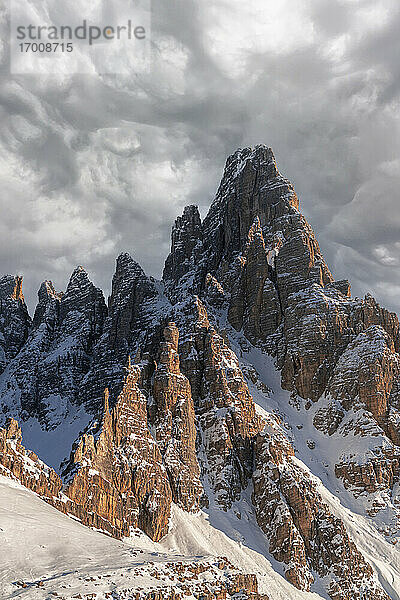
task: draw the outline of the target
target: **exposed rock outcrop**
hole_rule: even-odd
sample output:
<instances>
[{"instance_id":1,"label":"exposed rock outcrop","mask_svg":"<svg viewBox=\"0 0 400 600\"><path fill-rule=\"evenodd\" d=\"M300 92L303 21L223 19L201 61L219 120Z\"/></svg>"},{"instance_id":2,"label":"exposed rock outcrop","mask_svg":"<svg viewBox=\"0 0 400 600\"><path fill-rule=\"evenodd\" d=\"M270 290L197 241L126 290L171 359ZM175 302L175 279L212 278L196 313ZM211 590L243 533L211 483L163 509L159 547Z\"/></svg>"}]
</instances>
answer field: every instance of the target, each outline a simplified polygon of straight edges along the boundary
<instances>
[{"instance_id":1,"label":"exposed rock outcrop","mask_svg":"<svg viewBox=\"0 0 400 600\"><path fill-rule=\"evenodd\" d=\"M274 274L275 263L278 246L267 252L259 219L257 216L249 231L248 240L243 253L236 258L228 316L230 322L236 330L242 329L251 342L263 342L277 330L281 320L281 310L279 293L277 289Z\"/></svg>"},{"instance_id":2,"label":"exposed rock outcrop","mask_svg":"<svg viewBox=\"0 0 400 600\"><path fill-rule=\"evenodd\" d=\"M256 469L253 475L254 483L253 501L256 507L257 519L260 526L270 538L270 550L274 557L285 564L285 575L292 584L303 590L309 590L314 579L313 572L317 573L325 580L328 593L333 600L352 600L357 597L373 600L389 600L389 596L383 591L371 567L365 560L349 537L341 520L333 515L322 499L309 475L293 461L293 450L278 431L270 424L257 437L256 448Z\"/></svg>"},{"instance_id":3,"label":"exposed rock outcrop","mask_svg":"<svg viewBox=\"0 0 400 600\"><path fill-rule=\"evenodd\" d=\"M203 236L202 226L199 212L197 206L186 206L182 216L177 218L171 234L171 252L166 260L163 275L164 280L167 282L168 292L171 297L175 297L176 285L179 281L179 293L184 287L188 293L193 291L193 282L185 276L195 269L197 261L201 255Z\"/></svg>"},{"instance_id":4,"label":"exposed rock outcrop","mask_svg":"<svg viewBox=\"0 0 400 600\"><path fill-rule=\"evenodd\" d=\"M164 336L165 340L161 345L154 377L152 392L153 425L155 433L155 438L159 446L169 475L174 501L186 511L197 511L201 505L204 492L200 477L200 471L196 451L196 439L197 433L195 421L195 415L189 380L181 373L179 364L178 345L179 332L174 322L170 322L164 330Z\"/></svg>"},{"instance_id":5,"label":"exposed rock outcrop","mask_svg":"<svg viewBox=\"0 0 400 600\"><path fill-rule=\"evenodd\" d=\"M162 312L167 302L160 293L154 281L146 275L137 262L128 253L122 253L117 260L115 273L113 277L111 295L108 302L108 315L104 323L102 334L93 350L93 358L91 367L86 376L80 394L80 401L88 406L95 415L101 406L103 390L109 388L111 398L116 398L122 388L124 369L129 355L135 356L139 349L143 352L150 349L156 353L162 332L162 325L164 320Z\"/></svg>"},{"instance_id":6,"label":"exposed rock outcrop","mask_svg":"<svg viewBox=\"0 0 400 600\"><path fill-rule=\"evenodd\" d=\"M0 280L0 373L4 370L8 362L16 356L26 341L31 323L22 292L22 277L18 276L5 275Z\"/></svg>"},{"instance_id":7,"label":"exposed rock outcrop","mask_svg":"<svg viewBox=\"0 0 400 600\"><path fill-rule=\"evenodd\" d=\"M59 476L50 468L41 461L34 452L25 449L22 443L22 433L17 421L12 418L8 420L6 429L0 428L0 473L15 478L26 487L36 493L45 500L63 512L67 512L65 508L64 498L61 493L62 487L62 482Z\"/></svg>"},{"instance_id":8,"label":"exposed rock outcrop","mask_svg":"<svg viewBox=\"0 0 400 600\"><path fill-rule=\"evenodd\" d=\"M45 281L40 288L38 295L39 299L32 325L24 345L8 366L7 379L0 382L0 403L5 420L8 415L17 417L21 424L32 417L38 420L43 430L51 430L72 422L81 409L84 413L80 398L82 379L91 367L93 347L101 334L106 313L106 308L102 292L91 283L87 274L82 267L78 267L73 273L64 294L56 293L51 282ZM58 463L54 462L52 466L58 468Z\"/></svg>"},{"instance_id":9,"label":"exposed rock outcrop","mask_svg":"<svg viewBox=\"0 0 400 600\"><path fill-rule=\"evenodd\" d=\"M253 469L253 439L262 426L262 421L256 413L255 406L240 368L237 357L231 349L228 340L210 324L205 307L198 297L194 297L176 311L175 319L187 333L180 343L181 366L190 381L200 432L200 439L202 451L203 472L215 494L216 501L223 509L227 510L247 486Z\"/></svg>"},{"instance_id":10,"label":"exposed rock outcrop","mask_svg":"<svg viewBox=\"0 0 400 600\"><path fill-rule=\"evenodd\" d=\"M159 540L168 530L172 494L160 451L147 426L146 400L137 385L140 370L130 365L123 390L110 413L106 390L103 420L94 430L83 435L79 440L61 480L57 474L38 459L34 453L26 450L22 445L22 433L15 420L10 420L7 429L0 429L0 463L3 472L13 475L24 485L38 494L62 512L73 515L83 523L119 538L129 535L132 528L140 528L155 540Z\"/></svg>"},{"instance_id":11,"label":"exposed rock outcrop","mask_svg":"<svg viewBox=\"0 0 400 600\"><path fill-rule=\"evenodd\" d=\"M158 540L167 532L172 494L165 467L162 463L161 453L147 426L147 416L146 399L137 384L140 373L138 367L129 365L123 389L110 413L108 399L108 389L105 394L105 404L103 420L98 431L84 434L80 439L72 457L74 468L70 465L64 473L68 482L65 493L79 506L79 519L84 520L86 515L94 514L105 524L109 523L113 530L110 532L119 537L129 535L131 528L139 527L153 539Z\"/></svg>"}]
</instances>

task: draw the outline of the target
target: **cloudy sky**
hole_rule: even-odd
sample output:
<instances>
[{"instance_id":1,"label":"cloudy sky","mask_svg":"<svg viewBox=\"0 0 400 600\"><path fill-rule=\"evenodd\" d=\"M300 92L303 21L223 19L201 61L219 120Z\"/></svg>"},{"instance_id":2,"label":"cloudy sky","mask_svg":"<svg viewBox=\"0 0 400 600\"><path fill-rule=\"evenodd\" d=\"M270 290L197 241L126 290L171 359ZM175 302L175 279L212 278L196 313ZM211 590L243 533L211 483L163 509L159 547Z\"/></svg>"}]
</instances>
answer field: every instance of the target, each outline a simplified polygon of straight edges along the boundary
<instances>
[{"instance_id":1,"label":"cloudy sky","mask_svg":"<svg viewBox=\"0 0 400 600\"><path fill-rule=\"evenodd\" d=\"M0 164L2 215L0 222L0 273L23 273L25 293L32 311L40 281L50 277L58 289L64 289L73 268L79 263L86 267L95 283L108 292L117 253L129 251L151 275L159 276L168 250L171 224L186 204L197 203L204 215L213 198L227 156L238 147L263 143L273 147L280 171L294 183L303 211L313 227L336 278L349 277L355 295L371 291L385 305L400 312L400 147L399 124L400 50L400 5L396 0L152 0L151 66L147 71L125 75L10 75L6 12L0 12L2 23L0 103ZM77 0L68 4L83 15L89 3ZM52 0L33 0L43 5Z\"/></svg>"}]
</instances>

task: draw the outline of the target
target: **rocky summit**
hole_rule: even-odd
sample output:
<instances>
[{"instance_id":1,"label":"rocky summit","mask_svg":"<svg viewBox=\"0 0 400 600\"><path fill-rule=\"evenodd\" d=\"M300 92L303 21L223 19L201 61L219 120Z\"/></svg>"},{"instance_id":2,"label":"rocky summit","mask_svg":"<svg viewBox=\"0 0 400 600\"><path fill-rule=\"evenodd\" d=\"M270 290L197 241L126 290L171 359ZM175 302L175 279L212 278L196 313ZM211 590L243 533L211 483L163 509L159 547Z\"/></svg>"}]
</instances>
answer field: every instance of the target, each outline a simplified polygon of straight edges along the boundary
<instances>
[{"instance_id":1,"label":"rocky summit","mask_svg":"<svg viewBox=\"0 0 400 600\"><path fill-rule=\"evenodd\" d=\"M194 538L204 551L204 583L197 580L198 571L179 566L179 578L151 591L144 586L114 598L140 598L265 599L328 598L335 600L395 600L400 598L400 423L400 338L398 318L368 294L362 299L352 297L348 280L336 280L325 262L313 230L301 212L293 185L279 172L272 150L264 146L240 149L228 158L217 194L203 222L196 206L187 206L173 225L171 247L160 282L148 276L128 253L118 257L108 304L82 267L75 268L65 292L56 292L50 280L41 284L35 313L31 320L22 295L22 277L4 276L0 281L0 473L21 483L68 517L120 540L144 539L178 548L187 561ZM218 558L221 549L229 549L230 557ZM212 552L204 539L214 538ZM216 579L206 573L225 573ZM215 569L208 554L215 554Z\"/></svg>"}]
</instances>

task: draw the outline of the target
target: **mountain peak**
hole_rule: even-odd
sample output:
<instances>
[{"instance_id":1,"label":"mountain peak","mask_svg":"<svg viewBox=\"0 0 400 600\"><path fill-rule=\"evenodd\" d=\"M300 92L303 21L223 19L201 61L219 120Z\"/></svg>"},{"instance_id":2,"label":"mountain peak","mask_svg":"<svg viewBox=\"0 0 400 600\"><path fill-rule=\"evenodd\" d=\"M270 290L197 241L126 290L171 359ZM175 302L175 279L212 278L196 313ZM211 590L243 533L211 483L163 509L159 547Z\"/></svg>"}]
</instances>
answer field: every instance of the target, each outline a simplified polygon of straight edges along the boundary
<instances>
[{"instance_id":1,"label":"mountain peak","mask_svg":"<svg viewBox=\"0 0 400 600\"><path fill-rule=\"evenodd\" d=\"M299 211L294 187L279 171L271 148L262 145L238 150L228 158L218 192L203 223L196 205L186 206L172 228L171 252L165 264L163 287L146 273L126 251L118 256L108 311L101 292L91 283L84 268L76 267L61 302L50 281L42 283L34 325L40 319L40 328L30 327L21 298L21 280L8 275L0 283L8 295L0 300L0 417L17 416L28 441L56 465L80 430L85 430L73 448L61 494L61 480L32 470L31 454L23 452L17 425L0 432L0 470L9 469L21 482L64 512L114 536L140 535L136 527L156 541L169 532L172 517L177 534L165 542L182 539L184 546L200 532L201 542L210 538L210 550L226 548L235 562L247 561L246 548L257 540L251 559L262 576L268 558L268 584L274 577L270 556L281 564L272 596L283 587L282 573L295 588L283 590L285 597L298 598L297 589L334 600L390 600L380 582L398 599L400 572L392 557L400 532L399 486L400 472L400 326L396 315L381 308L371 296L351 299L348 281L334 281L309 223ZM208 504L212 510L214 531L196 528L211 525L198 511ZM379 532L378 560L372 566L367 562L378 539L373 527ZM229 530L236 539L221 547L222 532ZM172 503L193 516L170 512ZM239 596L242 585L230 589L229 596ZM193 597L204 597L197 587Z\"/></svg>"},{"instance_id":2,"label":"mountain peak","mask_svg":"<svg viewBox=\"0 0 400 600\"><path fill-rule=\"evenodd\" d=\"M74 270L72 274L65 293L62 295L61 308L61 321L63 321L70 312L79 312L83 314L88 314L94 311L102 321L107 311L103 294L103 292L92 283L86 271L82 266L78 266Z\"/></svg>"},{"instance_id":3,"label":"mountain peak","mask_svg":"<svg viewBox=\"0 0 400 600\"><path fill-rule=\"evenodd\" d=\"M171 233L171 251L166 261L163 275L163 279L167 281L172 279L175 280L179 278L191 268L197 251L200 251L202 246L202 225L198 207L194 205L185 206L182 216L177 217Z\"/></svg>"},{"instance_id":4,"label":"mountain peak","mask_svg":"<svg viewBox=\"0 0 400 600\"><path fill-rule=\"evenodd\" d=\"M42 282L42 283L39 289L38 294L39 301L43 301L47 299L56 299L60 300L62 296L61 292L57 293L51 280L46 280Z\"/></svg>"},{"instance_id":5,"label":"mountain peak","mask_svg":"<svg viewBox=\"0 0 400 600\"><path fill-rule=\"evenodd\" d=\"M123 272L135 274L144 274L143 270L139 263L127 252L121 252L117 258L116 263L116 272Z\"/></svg>"},{"instance_id":6,"label":"mountain peak","mask_svg":"<svg viewBox=\"0 0 400 600\"><path fill-rule=\"evenodd\" d=\"M205 226L208 220L214 222L214 212L219 209L228 210L228 212L244 215L249 214L250 220L245 218L247 231L256 216L259 216L262 225L293 208L298 209L298 200L292 184L282 176L277 167L275 156L271 148L264 145L258 145L236 150L226 161L223 176L214 201L207 216L204 221ZM273 211L272 208L277 205L281 205Z\"/></svg>"},{"instance_id":7,"label":"mountain peak","mask_svg":"<svg viewBox=\"0 0 400 600\"><path fill-rule=\"evenodd\" d=\"M71 301L75 302L75 300L80 298L84 299L92 289L95 289L95 287L89 278L88 274L85 269L81 266L77 266L72 273L65 292L63 296L63 304L67 304L69 305Z\"/></svg>"},{"instance_id":8,"label":"mountain peak","mask_svg":"<svg viewBox=\"0 0 400 600\"><path fill-rule=\"evenodd\" d=\"M19 300L24 301L24 297L22 291L23 276L14 275L4 275L0 280L0 298L4 299L9 298L15 300Z\"/></svg>"},{"instance_id":9,"label":"mountain peak","mask_svg":"<svg viewBox=\"0 0 400 600\"><path fill-rule=\"evenodd\" d=\"M248 164L251 164L254 168L268 167L270 176L275 176L279 175L274 154L272 148L262 144L252 147L238 148L235 152L228 157L226 161L225 170L227 170L238 175L243 168Z\"/></svg>"},{"instance_id":10,"label":"mountain peak","mask_svg":"<svg viewBox=\"0 0 400 600\"><path fill-rule=\"evenodd\" d=\"M89 281L89 278L87 272L84 268L85 267L78 265L74 270L71 275L70 281L69 284L71 284L71 282L79 281L83 282L84 281Z\"/></svg>"}]
</instances>

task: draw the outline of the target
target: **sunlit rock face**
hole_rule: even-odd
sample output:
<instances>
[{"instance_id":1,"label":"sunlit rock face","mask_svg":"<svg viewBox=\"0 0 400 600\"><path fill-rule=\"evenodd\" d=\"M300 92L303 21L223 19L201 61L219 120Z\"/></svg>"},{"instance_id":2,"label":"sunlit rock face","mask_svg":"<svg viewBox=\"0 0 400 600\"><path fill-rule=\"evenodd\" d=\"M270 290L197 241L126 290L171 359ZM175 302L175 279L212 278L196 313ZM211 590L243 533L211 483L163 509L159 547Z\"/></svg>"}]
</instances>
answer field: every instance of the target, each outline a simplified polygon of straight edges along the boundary
<instances>
[{"instance_id":1,"label":"sunlit rock face","mask_svg":"<svg viewBox=\"0 0 400 600\"><path fill-rule=\"evenodd\" d=\"M4 370L9 360L13 359L21 349L26 341L31 323L22 292L22 277L6 275L0 279L0 373Z\"/></svg>"}]
</instances>

